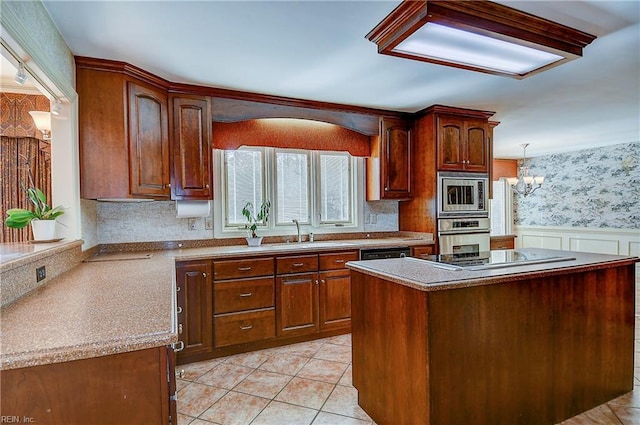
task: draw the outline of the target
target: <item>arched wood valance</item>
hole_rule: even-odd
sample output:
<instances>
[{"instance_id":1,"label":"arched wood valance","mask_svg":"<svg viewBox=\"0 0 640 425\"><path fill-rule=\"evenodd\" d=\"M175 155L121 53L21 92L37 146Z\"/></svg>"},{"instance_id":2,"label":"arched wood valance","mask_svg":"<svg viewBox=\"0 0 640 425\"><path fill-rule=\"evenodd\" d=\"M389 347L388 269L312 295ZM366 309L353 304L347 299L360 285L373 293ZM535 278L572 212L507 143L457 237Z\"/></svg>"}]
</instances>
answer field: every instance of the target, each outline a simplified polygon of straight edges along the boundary
<instances>
[{"instance_id":1,"label":"arched wood valance","mask_svg":"<svg viewBox=\"0 0 640 425\"><path fill-rule=\"evenodd\" d=\"M370 137L333 124L309 120L295 119L266 118L230 123L213 122L213 147L219 149L233 150L243 146L259 146L313 150L338 151L346 151L355 156L370 156Z\"/></svg>"}]
</instances>

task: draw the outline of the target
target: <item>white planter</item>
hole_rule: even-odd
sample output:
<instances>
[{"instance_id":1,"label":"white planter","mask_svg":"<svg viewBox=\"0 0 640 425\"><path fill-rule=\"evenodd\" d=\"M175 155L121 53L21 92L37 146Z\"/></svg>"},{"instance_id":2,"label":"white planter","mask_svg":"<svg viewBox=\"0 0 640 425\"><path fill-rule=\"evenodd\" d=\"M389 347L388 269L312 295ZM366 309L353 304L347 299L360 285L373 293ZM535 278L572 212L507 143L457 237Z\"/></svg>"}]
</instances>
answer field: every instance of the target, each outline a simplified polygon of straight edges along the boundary
<instances>
[{"instance_id":1,"label":"white planter","mask_svg":"<svg viewBox=\"0 0 640 425\"><path fill-rule=\"evenodd\" d=\"M39 241L46 240L50 240L54 239L56 220L43 220L33 219L31 223L33 235L34 240Z\"/></svg>"},{"instance_id":2,"label":"white planter","mask_svg":"<svg viewBox=\"0 0 640 425\"><path fill-rule=\"evenodd\" d=\"M245 238L249 246L255 247L260 246L262 241L263 237L259 237L251 238L253 237L249 237Z\"/></svg>"}]
</instances>

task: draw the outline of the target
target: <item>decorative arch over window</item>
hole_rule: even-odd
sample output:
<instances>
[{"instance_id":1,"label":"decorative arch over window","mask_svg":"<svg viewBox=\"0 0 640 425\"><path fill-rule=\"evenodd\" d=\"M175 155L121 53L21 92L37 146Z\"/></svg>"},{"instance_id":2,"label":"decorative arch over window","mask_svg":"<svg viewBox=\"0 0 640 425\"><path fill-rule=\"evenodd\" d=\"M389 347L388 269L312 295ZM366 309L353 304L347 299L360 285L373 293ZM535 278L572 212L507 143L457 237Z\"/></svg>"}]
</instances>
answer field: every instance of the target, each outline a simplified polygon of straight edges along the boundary
<instances>
[{"instance_id":1,"label":"decorative arch over window","mask_svg":"<svg viewBox=\"0 0 640 425\"><path fill-rule=\"evenodd\" d=\"M265 118L229 123L213 122L213 147L218 149L233 150L243 146L257 146L332 151L346 151L355 156L370 156L370 137L334 124L311 120L283 118Z\"/></svg>"}]
</instances>

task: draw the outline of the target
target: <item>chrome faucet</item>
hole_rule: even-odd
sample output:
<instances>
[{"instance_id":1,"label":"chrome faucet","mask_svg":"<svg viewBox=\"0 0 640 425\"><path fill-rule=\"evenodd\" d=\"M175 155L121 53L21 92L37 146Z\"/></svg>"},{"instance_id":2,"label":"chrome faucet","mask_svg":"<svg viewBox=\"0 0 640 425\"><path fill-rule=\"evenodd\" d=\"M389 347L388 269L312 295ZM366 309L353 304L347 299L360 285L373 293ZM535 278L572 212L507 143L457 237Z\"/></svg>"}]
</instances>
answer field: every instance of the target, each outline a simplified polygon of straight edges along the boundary
<instances>
[{"instance_id":1,"label":"chrome faucet","mask_svg":"<svg viewBox=\"0 0 640 425\"><path fill-rule=\"evenodd\" d=\"M302 242L301 239L300 228L299 223L297 219L295 219L291 220L295 223L297 230L297 243L301 243Z\"/></svg>"}]
</instances>

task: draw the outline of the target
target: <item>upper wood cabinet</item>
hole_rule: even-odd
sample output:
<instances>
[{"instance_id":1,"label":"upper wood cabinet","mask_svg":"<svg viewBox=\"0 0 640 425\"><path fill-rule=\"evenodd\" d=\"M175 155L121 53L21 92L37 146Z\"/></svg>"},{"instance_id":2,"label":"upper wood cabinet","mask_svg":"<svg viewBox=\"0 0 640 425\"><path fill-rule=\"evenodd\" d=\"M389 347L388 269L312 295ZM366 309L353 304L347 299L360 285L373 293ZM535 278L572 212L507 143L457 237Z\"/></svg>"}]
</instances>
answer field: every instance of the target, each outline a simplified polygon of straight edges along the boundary
<instances>
[{"instance_id":1,"label":"upper wood cabinet","mask_svg":"<svg viewBox=\"0 0 640 425\"><path fill-rule=\"evenodd\" d=\"M402 119L390 118L381 118L380 123L380 135L371 138L371 156L367 158L367 200L407 200L412 198L412 166L413 136L412 126Z\"/></svg>"},{"instance_id":2,"label":"upper wood cabinet","mask_svg":"<svg viewBox=\"0 0 640 425\"><path fill-rule=\"evenodd\" d=\"M170 99L172 107L172 129L173 133L172 142L172 182L171 189L172 199L213 199L211 168L211 133L212 129L211 116L211 106L209 97L178 95L171 95Z\"/></svg>"},{"instance_id":3,"label":"upper wood cabinet","mask_svg":"<svg viewBox=\"0 0 640 425\"><path fill-rule=\"evenodd\" d=\"M129 101L128 107L129 147L129 167L130 195L137 196L170 197L169 150L167 102L167 93L162 90L128 81L127 86Z\"/></svg>"},{"instance_id":4,"label":"upper wood cabinet","mask_svg":"<svg viewBox=\"0 0 640 425\"><path fill-rule=\"evenodd\" d=\"M79 101L79 116L81 196L88 199L111 198L142 198L169 199L169 128L166 90L128 76L122 73L79 66L77 70L77 89Z\"/></svg>"},{"instance_id":5,"label":"upper wood cabinet","mask_svg":"<svg viewBox=\"0 0 640 425\"><path fill-rule=\"evenodd\" d=\"M487 121L454 116L442 115L437 118L437 132L438 170L470 171L475 172L488 172L490 159L489 130Z\"/></svg>"}]
</instances>

